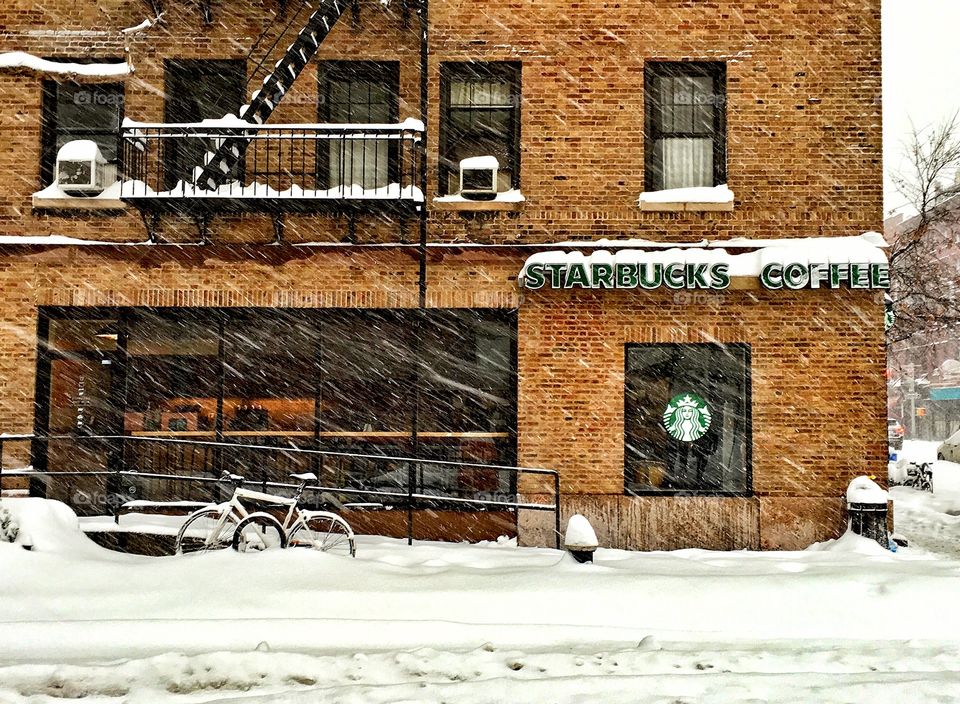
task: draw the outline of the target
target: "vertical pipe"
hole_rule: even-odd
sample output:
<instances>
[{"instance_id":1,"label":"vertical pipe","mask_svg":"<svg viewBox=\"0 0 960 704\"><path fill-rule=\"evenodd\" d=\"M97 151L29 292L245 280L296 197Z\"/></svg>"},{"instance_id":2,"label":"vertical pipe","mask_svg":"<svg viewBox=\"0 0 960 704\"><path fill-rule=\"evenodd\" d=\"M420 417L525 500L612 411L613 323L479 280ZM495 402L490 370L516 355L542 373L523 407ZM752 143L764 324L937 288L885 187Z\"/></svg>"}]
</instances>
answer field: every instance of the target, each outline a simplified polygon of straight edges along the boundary
<instances>
[{"instance_id":1,"label":"vertical pipe","mask_svg":"<svg viewBox=\"0 0 960 704\"><path fill-rule=\"evenodd\" d=\"M554 472L554 476L555 528L555 534L556 548L561 549L561 513L560 478L558 472Z\"/></svg>"},{"instance_id":2,"label":"vertical pipe","mask_svg":"<svg viewBox=\"0 0 960 704\"><path fill-rule=\"evenodd\" d=\"M223 432L224 426L223 419L224 372L225 350L225 325L223 312L217 308L215 315L218 333L217 397L216 404L215 429L215 440L217 444L214 450L214 476L219 476L223 468Z\"/></svg>"},{"instance_id":3,"label":"vertical pipe","mask_svg":"<svg viewBox=\"0 0 960 704\"><path fill-rule=\"evenodd\" d=\"M420 206L418 255L418 309L415 322L413 347L414 365L413 383L414 387L414 398L412 418L412 434L413 456L417 458L420 450L418 432L421 372L420 367L420 348L426 299L427 214L426 209L426 147L428 108L428 0L420 0L419 22L420 42L420 114L424 129L419 145L420 161L420 188L423 199ZM420 463L413 463L408 468L408 545L412 543L414 517L412 495Z\"/></svg>"}]
</instances>

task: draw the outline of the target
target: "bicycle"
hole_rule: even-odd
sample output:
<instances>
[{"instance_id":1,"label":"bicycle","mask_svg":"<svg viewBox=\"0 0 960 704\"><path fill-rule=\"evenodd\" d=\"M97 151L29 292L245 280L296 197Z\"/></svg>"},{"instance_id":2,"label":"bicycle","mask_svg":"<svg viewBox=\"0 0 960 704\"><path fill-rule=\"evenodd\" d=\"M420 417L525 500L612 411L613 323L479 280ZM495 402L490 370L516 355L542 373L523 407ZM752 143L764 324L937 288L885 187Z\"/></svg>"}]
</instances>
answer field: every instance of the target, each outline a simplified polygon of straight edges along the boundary
<instances>
[{"instance_id":1,"label":"bicycle","mask_svg":"<svg viewBox=\"0 0 960 704\"><path fill-rule=\"evenodd\" d=\"M911 463L908 467L907 472L907 478L903 485L922 491L932 491L932 472L931 463L924 462L920 464Z\"/></svg>"},{"instance_id":2,"label":"bicycle","mask_svg":"<svg viewBox=\"0 0 960 704\"><path fill-rule=\"evenodd\" d=\"M354 557L356 550L354 533L348 523L341 517L332 512L303 510L298 505L308 482L318 480L314 473L290 474L299 484L294 497L278 496L242 488L245 477L224 472L220 479L230 479L236 485L231 499L224 503L199 509L190 515L178 532L176 540L176 554L201 553L230 547L239 552L257 552L271 548L310 547L325 552ZM282 514L282 520L263 508L268 507ZM253 504L260 510L249 510L245 502Z\"/></svg>"}]
</instances>

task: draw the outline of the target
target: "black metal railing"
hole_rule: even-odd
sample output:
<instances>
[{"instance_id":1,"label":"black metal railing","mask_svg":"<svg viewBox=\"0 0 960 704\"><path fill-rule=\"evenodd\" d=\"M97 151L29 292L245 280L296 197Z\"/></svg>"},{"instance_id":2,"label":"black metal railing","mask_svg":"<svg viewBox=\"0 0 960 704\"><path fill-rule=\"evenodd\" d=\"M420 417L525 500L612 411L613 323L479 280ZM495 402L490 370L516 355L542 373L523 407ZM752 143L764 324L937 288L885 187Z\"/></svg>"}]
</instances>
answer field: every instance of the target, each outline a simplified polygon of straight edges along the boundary
<instances>
[{"instance_id":1,"label":"black metal railing","mask_svg":"<svg viewBox=\"0 0 960 704\"><path fill-rule=\"evenodd\" d=\"M313 507L343 510L358 506L407 511L407 539L416 537L415 514L420 511L508 511L518 520L521 511L552 511L556 545L560 547L560 480L555 470L437 459L323 450L301 447L127 436L62 436L0 435L0 494L14 484L28 484L29 494L64 501L81 515L117 515L121 507L130 500L220 502L228 499L232 489L219 479L223 471L243 475L247 484L275 494L292 493L297 487L288 480L290 473L312 471L318 476L318 484L307 487L303 502ZM2 458L11 443L21 444L32 443L31 455L43 454L48 470L36 471L22 460L18 469L4 471Z\"/></svg>"},{"instance_id":2,"label":"black metal railing","mask_svg":"<svg viewBox=\"0 0 960 704\"><path fill-rule=\"evenodd\" d=\"M410 120L399 124L341 125L253 125L153 124L125 123L121 130L121 198L139 204L169 201L228 201L240 208L286 203L313 206L346 201L369 203L396 202L416 203L423 201L419 185L421 123ZM211 155L227 140L234 140L244 153L239 165L220 188L207 191L193 181Z\"/></svg>"}]
</instances>

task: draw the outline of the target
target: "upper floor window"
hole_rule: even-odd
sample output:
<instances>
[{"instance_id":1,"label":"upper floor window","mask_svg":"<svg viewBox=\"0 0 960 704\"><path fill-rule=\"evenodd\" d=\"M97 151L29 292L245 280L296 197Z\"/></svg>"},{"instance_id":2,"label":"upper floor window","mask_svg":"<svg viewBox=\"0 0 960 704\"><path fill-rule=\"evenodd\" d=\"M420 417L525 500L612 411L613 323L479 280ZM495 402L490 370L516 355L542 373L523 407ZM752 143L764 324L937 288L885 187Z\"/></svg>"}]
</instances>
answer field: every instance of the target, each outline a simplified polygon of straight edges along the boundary
<instances>
[{"instance_id":1,"label":"upper floor window","mask_svg":"<svg viewBox=\"0 0 960 704\"><path fill-rule=\"evenodd\" d=\"M236 115L244 101L244 86L246 81L245 64L243 60L180 60L167 62L165 68L165 122L170 123L195 123L208 119L218 119L230 114ZM178 181L192 182L195 169L203 165L206 153L216 150L217 145L214 139L197 138L186 140L169 140L164 153L167 188L173 187Z\"/></svg>"},{"instance_id":2,"label":"upper floor window","mask_svg":"<svg viewBox=\"0 0 960 704\"><path fill-rule=\"evenodd\" d=\"M441 68L440 179L441 194L453 194L459 191L459 162L465 158L479 156L495 156L500 164L498 190L519 189L521 71L519 62L472 63L443 63Z\"/></svg>"},{"instance_id":3,"label":"upper floor window","mask_svg":"<svg viewBox=\"0 0 960 704\"><path fill-rule=\"evenodd\" d=\"M398 122L399 108L399 64L395 62L345 61L322 61L318 66L319 89L318 117L320 123L359 124L385 124ZM397 180L398 142L387 134L366 133L363 138L329 139L326 149L317 154L319 179L327 188L357 185L365 189L383 188Z\"/></svg>"},{"instance_id":4,"label":"upper floor window","mask_svg":"<svg viewBox=\"0 0 960 704\"><path fill-rule=\"evenodd\" d=\"M41 171L42 186L50 185L53 181L57 153L64 144L76 140L92 140L98 145L104 158L110 163L117 160L119 126L123 116L124 102L124 87L122 83L83 84L48 80L43 83Z\"/></svg>"},{"instance_id":5,"label":"upper floor window","mask_svg":"<svg viewBox=\"0 0 960 704\"><path fill-rule=\"evenodd\" d=\"M645 69L645 191L695 187L711 187L726 183L726 138L725 134L726 90L726 69L723 63L687 62L647 62Z\"/></svg>"}]
</instances>

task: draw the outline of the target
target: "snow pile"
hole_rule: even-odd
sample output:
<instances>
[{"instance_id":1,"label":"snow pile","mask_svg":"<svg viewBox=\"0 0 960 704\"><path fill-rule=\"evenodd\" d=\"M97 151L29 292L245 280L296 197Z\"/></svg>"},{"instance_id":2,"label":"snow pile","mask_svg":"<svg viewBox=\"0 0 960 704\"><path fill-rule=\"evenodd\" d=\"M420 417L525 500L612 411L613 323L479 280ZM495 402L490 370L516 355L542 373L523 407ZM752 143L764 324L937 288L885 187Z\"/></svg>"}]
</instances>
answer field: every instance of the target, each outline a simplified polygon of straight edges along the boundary
<instances>
[{"instance_id":1,"label":"snow pile","mask_svg":"<svg viewBox=\"0 0 960 704\"><path fill-rule=\"evenodd\" d=\"M492 701L636 704L670 701L734 702L749 696L773 704L795 702L801 690L805 701L929 702L960 700L956 653L960 643L960 616L954 604L960 583L960 561L935 559L910 547L894 554L853 533L800 552L704 551L641 553L599 548L588 571L554 549L517 547L509 540L470 545L360 537L356 560L305 549L242 555L229 550L214 554L149 558L101 550L79 533L77 517L61 503L36 499L6 499L3 504L35 539L35 551L0 545L0 701L132 701L168 704L231 699L251 704L328 701L487 704Z\"/></svg>"},{"instance_id":2,"label":"snow pile","mask_svg":"<svg viewBox=\"0 0 960 704\"><path fill-rule=\"evenodd\" d=\"M580 514L576 514L570 517L568 522L564 540L564 544L566 548L576 550L591 550L597 548L599 544L596 534L592 526L586 517Z\"/></svg>"},{"instance_id":3,"label":"snow pile","mask_svg":"<svg viewBox=\"0 0 960 704\"><path fill-rule=\"evenodd\" d=\"M57 161L76 161L97 162L105 165L106 160L103 156L97 143L92 140L84 139L70 141L63 145L59 150L57 154Z\"/></svg>"},{"instance_id":4,"label":"snow pile","mask_svg":"<svg viewBox=\"0 0 960 704\"><path fill-rule=\"evenodd\" d=\"M638 203L733 203L735 194L724 184L713 187L693 187L644 192L640 194Z\"/></svg>"},{"instance_id":5,"label":"snow pile","mask_svg":"<svg viewBox=\"0 0 960 704\"><path fill-rule=\"evenodd\" d=\"M807 551L818 552L825 552L869 556L890 557L893 553L881 546L876 540L855 533L851 530L847 530L840 538L816 543L806 548Z\"/></svg>"},{"instance_id":6,"label":"snow pile","mask_svg":"<svg viewBox=\"0 0 960 704\"><path fill-rule=\"evenodd\" d=\"M859 476L850 482L846 494L847 502L851 504L855 503L864 504L887 504L888 500L888 493L869 477L865 476Z\"/></svg>"},{"instance_id":7,"label":"snow pile","mask_svg":"<svg viewBox=\"0 0 960 704\"><path fill-rule=\"evenodd\" d=\"M226 182L215 189L206 190L194 184L180 181L171 190L157 191L141 180L121 182L120 193L122 198L178 199L183 198L214 199L220 198L233 199L331 199L364 200L407 200L417 202L423 202L422 193L419 188L394 183L378 188L367 188L358 184L333 187L328 189L306 189L294 184L285 190L278 190L263 182L254 182L245 184L235 181Z\"/></svg>"},{"instance_id":8,"label":"snow pile","mask_svg":"<svg viewBox=\"0 0 960 704\"><path fill-rule=\"evenodd\" d=\"M499 169L499 162L496 157L487 155L488 156L480 156L470 157L463 159L458 163L461 170L495 170Z\"/></svg>"},{"instance_id":9,"label":"snow pile","mask_svg":"<svg viewBox=\"0 0 960 704\"><path fill-rule=\"evenodd\" d=\"M960 504L960 464L947 461L936 461L933 466L932 477L933 493L939 499L953 501Z\"/></svg>"},{"instance_id":10,"label":"snow pile","mask_svg":"<svg viewBox=\"0 0 960 704\"><path fill-rule=\"evenodd\" d=\"M83 64L46 60L24 52L15 51L0 54L0 69L28 69L47 74L92 77L117 77L130 75L133 71L131 66L127 62L117 63L99 63Z\"/></svg>"}]
</instances>

